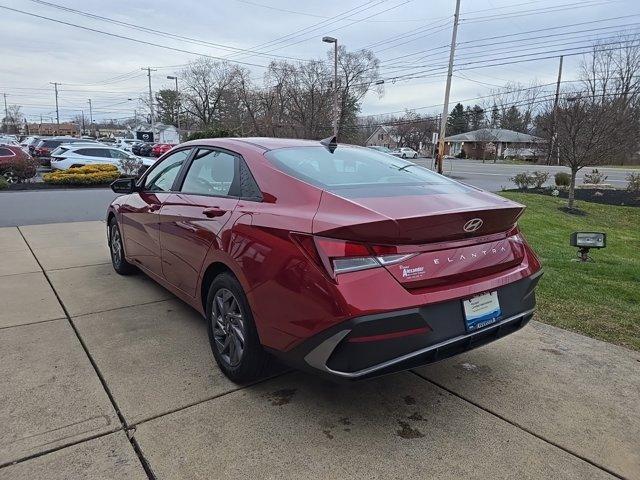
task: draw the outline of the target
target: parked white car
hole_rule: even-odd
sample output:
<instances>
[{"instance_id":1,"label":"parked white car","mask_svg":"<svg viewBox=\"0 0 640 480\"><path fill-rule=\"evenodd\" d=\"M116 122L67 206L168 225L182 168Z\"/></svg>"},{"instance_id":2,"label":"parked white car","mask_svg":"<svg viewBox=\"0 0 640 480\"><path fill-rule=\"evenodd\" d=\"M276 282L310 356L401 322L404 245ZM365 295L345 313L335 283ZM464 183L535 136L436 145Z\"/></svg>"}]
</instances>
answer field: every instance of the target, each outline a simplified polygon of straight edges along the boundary
<instances>
[{"instance_id":1,"label":"parked white car","mask_svg":"<svg viewBox=\"0 0 640 480\"><path fill-rule=\"evenodd\" d=\"M128 152L131 152L132 145L137 142L139 141L135 139L131 139L119 138L121 139L117 139L117 141L115 145L112 146L116 146L115 147Z\"/></svg>"},{"instance_id":2,"label":"parked white car","mask_svg":"<svg viewBox=\"0 0 640 480\"><path fill-rule=\"evenodd\" d=\"M51 153L51 168L54 170L66 170L72 167L76 167L94 164L113 164L122 171L122 161L133 160L137 161L142 165L149 167L154 163L156 159L150 159L139 157L120 149L108 146L92 143L63 144Z\"/></svg>"},{"instance_id":3,"label":"parked white car","mask_svg":"<svg viewBox=\"0 0 640 480\"><path fill-rule=\"evenodd\" d=\"M418 153L414 150L412 148L406 147L402 147L392 153L396 156L403 158L416 158L418 157Z\"/></svg>"}]
</instances>

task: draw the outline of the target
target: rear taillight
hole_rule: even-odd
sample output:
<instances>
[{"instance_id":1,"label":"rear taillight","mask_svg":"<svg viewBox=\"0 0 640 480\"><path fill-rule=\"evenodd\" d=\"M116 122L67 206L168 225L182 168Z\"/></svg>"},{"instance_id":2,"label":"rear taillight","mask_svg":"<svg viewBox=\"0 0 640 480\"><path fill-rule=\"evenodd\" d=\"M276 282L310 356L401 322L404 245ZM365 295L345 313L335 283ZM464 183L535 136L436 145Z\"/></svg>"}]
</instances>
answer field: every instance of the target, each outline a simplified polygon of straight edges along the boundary
<instances>
[{"instance_id":1,"label":"rear taillight","mask_svg":"<svg viewBox=\"0 0 640 480\"><path fill-rule=\"evenodd\" d=\"M293 238L307 255L317 264L323 267L332 279L340 274L385 266L401 262L414 256L418 253L406 253L398 254L394 246L370 245L345 240L300 234L292 234Z\"/></svg>"}]
</instances>

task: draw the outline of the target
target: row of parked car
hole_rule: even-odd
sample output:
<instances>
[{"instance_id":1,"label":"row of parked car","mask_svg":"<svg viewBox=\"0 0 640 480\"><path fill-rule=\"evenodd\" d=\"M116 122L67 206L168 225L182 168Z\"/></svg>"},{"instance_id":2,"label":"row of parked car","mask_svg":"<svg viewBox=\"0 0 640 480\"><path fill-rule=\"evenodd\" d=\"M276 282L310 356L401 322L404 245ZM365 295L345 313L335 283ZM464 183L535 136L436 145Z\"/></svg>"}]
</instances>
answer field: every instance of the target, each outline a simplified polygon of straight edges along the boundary
<instances>
[{"instance_id":1,"label":"row of parked car","mask_svg":"<svg viewBox=\"0 0 640 480\"><path fill-rule=\"evenodd\" d=\"M100 141L87 137L80 138L70 137L43 137L29 136L19 142L16 136L0 136L0 175L10 183L35 176L37 165L49 166L54 170L65 170L69 168L95 164L113 164L123 171L141 166L148 167L155 162L155 157L159 157L175 146L171 144L158 144L146 142L140 142L130 139L111 139L107 141Z\"/></svg>"}]
</instances>

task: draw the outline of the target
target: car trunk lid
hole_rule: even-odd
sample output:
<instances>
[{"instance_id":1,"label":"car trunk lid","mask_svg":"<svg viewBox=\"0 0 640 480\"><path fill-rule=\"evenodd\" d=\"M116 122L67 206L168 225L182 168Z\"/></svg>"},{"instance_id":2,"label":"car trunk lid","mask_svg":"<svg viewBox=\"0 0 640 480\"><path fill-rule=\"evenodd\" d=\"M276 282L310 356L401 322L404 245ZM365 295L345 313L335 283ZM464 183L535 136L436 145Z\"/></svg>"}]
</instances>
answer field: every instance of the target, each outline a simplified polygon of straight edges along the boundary
<instances>
[{"instance_id":1,"label":"car trunk lid","mask_svg":"<svg viewBox=\"0 0 640 480\"><path fill-rule=\"evenodd\" d=\"M397 185L390 189L384 186L352 188L329 191L324 191L314 222L314 232L325 236L365 242L399 245L419 244L457 240L488 235L511 230L524 209L522 205L492 194L464 185L452 182L429 185L408 185L400 193Z\"/></svg>"}]
</instances>

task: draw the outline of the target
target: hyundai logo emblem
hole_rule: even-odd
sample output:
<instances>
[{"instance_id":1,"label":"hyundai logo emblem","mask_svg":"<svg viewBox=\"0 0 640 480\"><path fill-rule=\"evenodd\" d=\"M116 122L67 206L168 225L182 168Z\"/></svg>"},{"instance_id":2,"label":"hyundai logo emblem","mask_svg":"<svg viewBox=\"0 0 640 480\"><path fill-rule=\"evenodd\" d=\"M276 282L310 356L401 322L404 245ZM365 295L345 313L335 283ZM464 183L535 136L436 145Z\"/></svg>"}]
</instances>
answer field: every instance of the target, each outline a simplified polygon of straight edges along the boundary
<instances>
[{"instance_id":1,"label":"hyundai logo emblem","mask_svg":"<svg viewBox=\"0 0 640 480\"><path fill-rule=\"evenodd\" d=\"M483 220L480 218L474 218L468 221L467 221L463 227L464 231L469 233L474 232L481 228L483 224Z\"/></svg>"}]
</instances>

